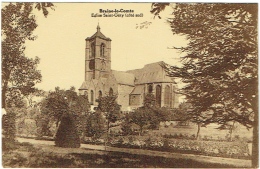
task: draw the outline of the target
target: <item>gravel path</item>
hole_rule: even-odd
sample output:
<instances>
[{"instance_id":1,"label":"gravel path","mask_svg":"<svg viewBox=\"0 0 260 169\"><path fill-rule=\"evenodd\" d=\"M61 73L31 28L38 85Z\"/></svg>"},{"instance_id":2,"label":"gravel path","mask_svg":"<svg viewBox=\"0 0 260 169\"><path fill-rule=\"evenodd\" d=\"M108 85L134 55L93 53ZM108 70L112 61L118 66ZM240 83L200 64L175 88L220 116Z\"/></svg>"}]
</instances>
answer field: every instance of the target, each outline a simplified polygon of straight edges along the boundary
<instances>
[{"instance_id":1,"label":"gravel path","mask_svg":"<svg viewBox=\"0 0 260 169\"><path fill-rule=\"evenodd\" d=\"M143 155L156 156L178 159L191 159L200 162L215 163L232 165L238 167L251 167L251 160L236 159L230 158L215 157L199 155L188 154L184 154L168 152L164 152L149 150L138 149L124 148L111 147L107 146L106 149L107 151L122 152L126 153ZM28 142L33 144L50 145L54 145L54 142L52 141L37 140L31 139L22 138L18 138L16 139L20 142ZM100 150L104 151L106 146L100 145L81 144L81 148L85 149Z\"/></svg>"}]
</instances>

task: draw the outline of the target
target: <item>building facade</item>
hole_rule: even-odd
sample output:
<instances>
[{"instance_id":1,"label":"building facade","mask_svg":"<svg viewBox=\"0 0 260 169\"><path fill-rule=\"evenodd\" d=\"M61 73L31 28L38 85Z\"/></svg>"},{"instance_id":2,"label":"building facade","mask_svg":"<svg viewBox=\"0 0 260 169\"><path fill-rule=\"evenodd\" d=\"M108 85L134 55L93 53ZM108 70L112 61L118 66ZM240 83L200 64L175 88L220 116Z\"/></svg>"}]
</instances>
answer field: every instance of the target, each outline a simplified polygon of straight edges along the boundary
<instances>
[{"instance_id":1,"label":"building facade","mask_svg":"<svg viewBox=\"0 0 260 169\"><path fill-rule=\"evenodd\" d=\"M164 107L174 108L178 106L178 96L175 92L177 88L177 86L173 78L167 76L165 71L161 65L164 62L158 62L145 65L142 69L138 69L125 71L117 71L111 69L111 39L102 34L99 25L97 27L97 32L92 36L85 39L86 43L85 50L85 79L80 88L79 89L79 93L82 95L88 95L89 102L96 107L97 105L96 99L103 96L110 95L117 95L117 102L121 107L122 111L130 111L139 107L143 106L144 98L147 93L153 93L156 99L156 102L159 106Z\"/></svg>"}]
</instances>

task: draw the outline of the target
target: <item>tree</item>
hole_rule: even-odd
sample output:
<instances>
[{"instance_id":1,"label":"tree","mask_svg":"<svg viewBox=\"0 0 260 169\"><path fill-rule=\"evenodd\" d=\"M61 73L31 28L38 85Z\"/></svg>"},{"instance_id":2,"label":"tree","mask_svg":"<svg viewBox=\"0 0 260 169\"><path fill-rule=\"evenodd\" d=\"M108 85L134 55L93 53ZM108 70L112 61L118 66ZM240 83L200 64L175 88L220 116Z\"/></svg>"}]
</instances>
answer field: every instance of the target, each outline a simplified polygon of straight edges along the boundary
<instances>
[{"instance_id":1,"label":"tree","mask_svg":"<svg viewBox=\"0 0 260 169\"><path fill-rule=\"evenodd\" d=\"M27 96L35 91L35 84L41 82L41 76L40 71L37 70L37 66L39 63L39 58L37 57L34 59L27 58L24 53L26 40L34 40L37 38L31 34L37 26L36 22L35 17L32 13L34 3L10 3L6 6L1 9L2 23L2 33L1 31L2 39L2 105L3 109L9 108L14 106L21 107L22 105L23 96ZM15 133L15 122L15 112L11 112L7 109L7 113L6 117L8 118L3 117L3 120L7 120L11 123L8 125L3 126L4 132L5 134L11 133ZM42 10L45 16L47 16L48 12L47 8L51 7L52 9L53 3L35 3L38 10ZM9 136L5 135L6 138L14 136ZM8 140L13 142L15 140L13 139ZM12 130L14 132L8 132ZM3 122L6 123L7 121Z\"/></svg>"},{"instance_id":2,"label":"tree","mask_svg":"<svg viewBox=\"0 0 260 169\"><path fill-rule=\"evenodd\" d=\"M89 114L87 118L86 127L87 125L86 130L86 134L88 137L92 137L94 139L100 138L105 132L106 131L105 124L105 119L100 111L95 111L97 112L91 113Z\"/></svg>"},{"instance_id":3,"label":"tree","mask_svg":"<svg viewBox=\"0 0 260 169\"><path fill-rule=\"evenodd\" d=\"M37 26L35 17L32 13L34 5L38 10L42 10L46 18L48 14L48 9L53 7L53 3L10 3L1 10L2 17L2 108L6 108L6 103L7 95L11 90L15 89L19 91L22 95L28 95L34 92L35 88L35 84L41 82L41 76L40 71L37 70L37 66L39 63L39 58L37 57L34 59L27 58L24 53L26 40L34 40L37 38L32 34Z\"/></svg>"},{"instance_id":4,"label":"tree","mask_svg":"<svg viewBox=\"0 0 260 169\"><path fill-rule=\"evenodd\" d=\"M110 130L110 125L111 123L115 123L120 117L120 112L121 106L118 104L117 103L116 98L117 100L117 96L113 95L108 95L110 96L99 97L101 98L97 99L98 104L97 111L98 111L102 112L105 116L107 124L107 140L108 142L108 138Z\"/></svg>"},{"instance_id":5,"label":"tree","mask_svg":"<svg viewBox=\"0 0 260 169\"><path fill-rule=\"evenodd\" d=\"M191 104L190 104L186 102L183 102L179 104L178 108L176 108L172 111L174 112L173 115L173 120L180 121L181 123L185 123L185 124L189 122L192 118L189 113L188 114L190 107L191 109Z\"/></svg>"},{"instance_id":6,"label":"tree","mask_svg":"<svg viewBox=\"0 0 260 169\"><path fill-rule=\"evenodd\" d=\"M129 118L128 116L130 122L135 124L139 126L140 127L139 134L140 136L143 132L143 130L145 126L149 127L151 129L158 129L159 127L160 122L167 121L170 119L171 119L172 113L168 108L164 107L159 107L156 103L155 98L153 94L146 94L144 100L144 106L139 108L134 111L129 113Z\"/></svg>"},{"instance_id":7,"label":"tree","mask_svg":"<svg viewBox=\"0 0 260 169\"><path fill-rule=\"evenodd\" d=\"M124 119L123 117L123 121L121 125L122 134L125 135L131 135L133 131L132 132L132 127L131 116L130 118L131 113L127 114L129 113L125 114Z\"/></svg>"},{"instance_id":8,"label":"tree","mask_svg":"<svg viewBox=\"0 0 260 169\"><path fill-rule=\"evenodd\" d=\"M228 132L229 134L227 139L230 141L232 141L232 136L233 132L238 128L238 126L234 124L237 122L234 121L232 122L226 122L225 124L221 124L218 128L220 130L228 130Z\"/></svg>"},{"instance_id":9,"label":"tree","mask_svg":"<svg viewBox=\"0 0 260 169\"><path fill-rule=\"evenodd\" d=\"M160 122L170 121L170 120L172 117L172 112L169 108L165 107L151 107L150 110L150 124L149 128L152 129L159 129Z\"/></svg>"},{"instance_id":10,"label":"tree","mask_svg":"<svg viewBox=\"0 0 260 169\"><path fill-rule=\"evenodd\" d=\"M145 107L141 107L132 112L130 112L129 116L131 120L131 122L139 126L139 135L142 135L144 127L149 125L151 120L151 109Z\"/></svg>"},{"instance_id":11,"label":"tree","mask_svg":"<svg viewBox=\"0 0 260 169\"><path fill-rule=\"evenodd\" d=\"M193 108L191 112L198 117L202 117L204 123L218 122L222 124L231 121L236 121L249 128L253 126L253 142L252 167L258 167L258 92L257 88L258 78L257 74L258 70L257 61L258 61L257 40L257 14L258 8L257 4L219 4L195 3L191 4L177 3L173 9L173 17L168 20L173 33L183 35L188 39L188 46L174 49L178 49L186 54L182 59L183 67L178 67L174 66L164 65L170 76L179 77L186 85L181 91L186 97L189 103L191 103ZM156 7L160 11L160 4ZM161 4L163 7L169 4Z\"/></svg>"},{"instance_id":12,"label":"tree","mask_svg":"<svg viewBox=\"0 0 260 169\"><path fill-rule=\"evenodd\" d=\"M76 117L71 114L67 113L63 115L61 119L61 123L58 129L55 139L55 145L59 147L72 148L79 148L80 146L80 140L79 136L77 132L77 128L75 122L76 120L73 118Z\"/></svg>"},{"instance_id":13,"label":"tree","mask_svg":"<svg viewBox=\"0 0 260 169\"><path fill-rule=\"evenodd\" d=\"M68 90L61 90L58 86L57 88L56 86L55 91L49 93L47 97L42 101L41 107L41 111L43 115L47 115L50 119L54 119L56 121L57 135L59 130L63 131L63 129L58 129L64 127L64 125L61 125L63 119L66 121L72 121L73 125L75 124L76 128L74 129L76 130L78 135L83 135L84 138L84 136L86 124L86 119L85 117L88 112L90 107L87 96L83 95L78 95L75 91L75 87L72 87ZM63 118L65 115L65 119Z\"/></svg>"},{"instance_id":14,"label":"tree","mask_svg":"<svg viewBox=\"0 0 260 169\"><path fill-rule=\"evenodd\" d=\"M150 124L149 128L152 129L158 129L159 127L160 122L167 121L170 119L171 119L172 113L169 108L165 107L159 107L159 106L156 102L155 96L153 94L149 93L147 95L146 93L144 100L144 104L143 108L148 110L150 113L149 112L150 120Z\"/></svg>"}]
</instances>

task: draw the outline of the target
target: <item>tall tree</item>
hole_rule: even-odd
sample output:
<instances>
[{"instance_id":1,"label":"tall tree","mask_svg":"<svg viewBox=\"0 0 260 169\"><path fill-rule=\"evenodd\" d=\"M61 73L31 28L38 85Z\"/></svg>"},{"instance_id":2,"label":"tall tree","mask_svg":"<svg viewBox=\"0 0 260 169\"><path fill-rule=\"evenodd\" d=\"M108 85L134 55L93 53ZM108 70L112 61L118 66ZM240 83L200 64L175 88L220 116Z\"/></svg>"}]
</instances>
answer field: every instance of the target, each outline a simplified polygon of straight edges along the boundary
<instances>
[{"instance_id":1,"label":"tall tree","mask_svg":"<svg viewBox=\"0 0 260 169\"><path fill-rule=\"evenodd\" d=\"M39 63L39 58L37 57L34 59L27 58L24 53L26 40L34 40L37 38L32 34L37 26L35 17L32 12L34 5L41 6L41 9L38 6L38 10L42 10L45 16L47 16L48 12L47 8L54 6L52 3L10 3L2 8L1 13L2 18L1 20L2 29L1 33L2 37L2 101L2 108L19 107L23 107L23 97L35 92L35 84L41 82L41 73L37 70L37 66ZM3 124L9 124L3 126L4 131L3 133L6 138L15 138L15 121L16 113L9 109L10 110L5 111L8 113L3 117ZM5 146L6 142L14 143L14 139L9 139L9 141L3 141L3 145Z\"/></svg>"},{"instance_id":2,"label":"tall tree","mask_svg":"<svg viewBox=\"0 0 260 169\"><path fill-rule=\"evenodd\" d=\"M43 100L41 106L41 110L42 114L48 115L51 118L55 119L57 128L58 128L59 125L63 116L68 116L68 114L73 116L77 123L76 122L77 129L79 133L77 134L82 134L85 130L85 124L84 119L85 121L84 115L85 117L88 112L90 107L87 96L83 95L77 95L76 90L75 92L75 87L72 87L68 90L61 90L58 86L57 88L56 86L55 91L49 93L47 97Z\"/></svg>"},{"instance_id":3,"label":"tall tree","mask_svg":"<svg viewBox=\"0 0 260 169\"><path fill-rule=\"evenodd\" d=\"M53 8L53 3L25 3L10 3L3 8L1 12L2 16L2 75L2 108L6 108L6 96L11 88L13 91L13 88L17 90L23 95L28 95L34 92L35 84L41 82L41 74L39 70L37 70L37 66L39 63L39 58L31 59L25 56L24 52L25 48L25 40L35 40L36 36L33 35L33 31L36 29L37 25L35 17L32 13L34 7L42 11L47 18L48 12L47 8Z\"/></svg>"},{"instance_id":4,"label":"tall tree","mask_svg":"<svg viewBox=\"0 0 260 169\"><path fill-rule=\"evenodd\" d=\"M258 92L257 88L258 80L257 74L258 70L257 62L258 60L257 39L257 34L258 8L257 4L223 4L219 3L215 4L199 3L177 3L173 9L173 17L168 20L174 34L184 35L188 41L188 45L184 47L176 48L187 54L182 59L183 67L172 67L164 64L170 76L180 77L186 85L182 90L186 97L189 103L191 103L193 108L191 112L198 117L208 112L204 123L214 122L225 123L229 121L236 121L248 127L253 127L253 142L252 167L258 167ZM169 4L160 4L164 6Z\"/></svg>"}]
</instances>

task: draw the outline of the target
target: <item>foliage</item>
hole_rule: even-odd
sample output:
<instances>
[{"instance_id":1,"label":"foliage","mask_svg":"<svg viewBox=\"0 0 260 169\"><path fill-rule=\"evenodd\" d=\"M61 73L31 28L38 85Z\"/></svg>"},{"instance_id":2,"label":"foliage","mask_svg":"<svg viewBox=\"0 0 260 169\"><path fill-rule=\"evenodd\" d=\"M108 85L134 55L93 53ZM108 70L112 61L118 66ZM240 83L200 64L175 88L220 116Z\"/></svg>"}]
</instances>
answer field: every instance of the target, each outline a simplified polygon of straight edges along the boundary
<instances>
[{"instance_id":1,"label":"foliage","mask_svg":"<svg viewBox=\"0 0 260 169\"><path fill-rule=\"evenodd\" d=\"M95 111L97 112L88 114L87 120L86 123L86 136L88 137L92 137L93 139L97 139L101 137L105 132L106 131L105 126L105 119L100 111Z\"/></svg>"},{"instance_id":2,"label":"foliage","mask_svg":"<svg viewBox=\"0 0 260 169\"><path fill-rule=\"evenodd\" d=\"M87 112L88 112L90 107L87 96L83 95L78 96L76 92L74 87L72 87L68 90L62 90L57 87L56 87L55 91L49 93L47 97L42 101L41 108L42 113L47 115L51 118L55 119L57 126L63 116L63 115L67 115L67 113L73 114L76 118L77 122L77 127L82 133L84 129L83 125L85 124L81 121L85 119L84 117Z\"/></svg>"},{"instance_id":3,"label":"foliage","mask_svg":"<svg viewBox=\"0 0 260 169\"><path fill-rule=\"evenodd\" d=\"M1 10L2 17L2 68L2 107L5 108L6 106L6 100L13 98L11 97L6 97L14 90L22 96L26 96L36 91L35 84L41 82L41 74L39 70L37 70L37 66L39 63L39 58L32 59L25 56L24 52L25 48L25 40L35 40L36 38L33 33L37 26L35 16L32 14L34 3L10 3ZM47 8L51 7L52 9L53 3L36 3L36 6L40 4L41 8L37 9L42 9L45 16L48 16Z\"/></svg>"},{"instance_id":4,"label":"foliage","mask_svg":"<svg viewBox=\"0 0 260 169\"><path fill-rule=\"evenodd\" d=\"M159 105L156 105L156 101L155 96L151 93L149 93L145 95L144 102L144 107L156 107Z\"/></svg>"},{"instance_id":5,"label":"foliage","mask_svg":"<svg viewBox=\"0 0 260 169\"><path fill-rule=\"evenodd\" d=\"M182 60L183 66L177 67L165 66L170 76L180 77L186 85L181 92L186 95L188 102L191 103L193 108L191 112L198 123L210 123L216 121L222 124L231 121L235 121L240 123L247 127L254 127L253 131L254 135L253 162L253 167L258 167L258 92L257 88L258 80L258 59L257 38L258 4L247 4L193 3L177 3L173 9L173 17L168 20L174 34L184 35L188 41L187 47L174 48L186 53ZM161 5L165 7L165 4L160 4Z\"/></svg>"},{"instance_id":6,"label":"foliage","mask_svg":"<svg viewBox=\"0 0 260 169\"><path fill-rule=\"evenodd\" d=\"M191 104L190 104L186 102L183 102L179 104L179 107L174 110L174 115L173 119L177 121L181 121L183 122L187 121L192 120L192 117L190 113L189 114L189 109L191 109Z\"/></svg>"},{"instance_id":7,"label":"foliage","mask_svg":"<svg viewBox=\"0 0 260 169\"><path fill-rule=\"evenodd\" d=\"M157 15L159 19L161 19L160 15L159 15L161 11L163 11L164 10L166 6L171 5L168 3L152 3L152 7L150 8L152 8L150 12L154 14L156 17Z\"/></svg>"},{"instance_id":8,"label":"foliage","mask_svg":"<svg viewBox=\"0 0 260 169\"><path fill-rule=\"evenodd\" d=\"M46 114L41 113L37 115L35 119L37 127L37 136L40 138L44 136L51 136L51 137L55 134L52 130L51 128L53 124L54 123L55 123L53 119L51 118Z\"/></svg>"},{"instance_id":9,"label":"foliage","mask_svg":"<svg viewBox=\"0 0 260 169\"><path fill-rule=\"evenodd\" d=\"M120 110L121 106L117 104L117 100L116 102L117 96L105 96L103 97L102 97L97 100L98 104L98 106L97 110L102 112L105 113L106 118L108 121L108 123L113 123L117 121L119 119L120 115Z\"/></svg>"},{"instance_id":10,"label":"foliage","mask_svg":"<svg viewBox=\"0 0 260 169\"><path fill-rule=\"evenodd\" d=\"M187 84L182 91L186 95L187 99L193 106L193 114L201 120L215 121L222 122L234 120L248 127L252 127L253 113L255 110L255 102L257 94L256 86L257 82L257 40L256 42L257 31L256 27L257 21L257 5L253 4L177 4L173 12L174 18L169 19L173 33L178 34L184 34L189 41L188 46L179 49L188 54L183 59L183 67L166 67L170 76L181 77L183 82Z\"/></svg>"},{"instance_id":11,"label":"foliage","mask_svg":"<svg viewBox=\"0 0 260 169\"><path fill-rule=\"evenodd\" d=\"M3 134L2 145L3 151L6 151L11 150L15 148L15 139L16 129L15 124L16 114L12 111L7 111L7 112L2 118L2 127L3 131L2 136Z\"/></svg>"},{"instance_id":12,"label":"foliage","mask_svg":"<svg viewBox=\"0 0 260 169\"><path fill-rule=\"evenodd\" d=\"M151 118L151 109L143 107L142 107L140 108L139 108L134 111L129 113L129 118L131 119L131 123L133 123L139 126L139 134L140 136L143 132L144 127L150 124Z\"/></svg>"},{"instance_id":13,"label":"foliage","mask_svg":"<svg viewBox=\"0 0 260 169\"><path fill-rule=\"evenodd\" d=\"M172 139L155 136L141 137L143 138L137 137L130 136L126 137L119 137L114 139L116 140L111 140L112 146L122 147L141 148L146 149L163 151L172 152L187 153L204 155L213 156L218 156L230 158L249 159L250 157L247 143L239 141L235 142L230 142L208 141L200 141L189 139L188 140L184 139Z\"/></svg>"},{"instance_id":14,"label":"foliage","mask_svg":"<svg viewBox=\"0 0 260 169\"><path fill-rule=\"evenodd\" d=\"M1 31L2 39L2 97L2 108L6 109L14 107L20 107L20 108L25 106L24 102L23 97L35 92L35 84L41 82L41 74L39 70L37 70L37 66L39 63L39 58L31 59L25 56L24 52L25 50L25 44L24 46L26 40L35 40L36 37L31 34L37 26L36 22L35 17L32 13L33 7L33 3L10 3L2 8L1 12L2 20L2 33ZM11 113L7 111L7 115L3 116L3 133L5 138L3 140L3 147L8 149L10 145L14 143L15 133L15 112L11 112ZM41 9L47 10L47 7L53 6L52 3L48 3L49 5ZM46 17L48 13L45 12Z\"/></svg>"},{"instance_id":15,"label":"foliage","mask_svg":"<svg viewBox=\"0 0 260 169\"><path fill-rule=\"evenodd\" d=\"M169 108L165 107L152 107L151 110L150 117L151 115L150 120L150 124L149 128L154 129L159 129L160 122L169 121L172 119L173 114L171 110Z\"/></svg>"},{"instance_id":16,"label":"foliage","mask_svg":"<svg viewBox=\"0 0 260 169\"><path fill-rule=\"evenodd\" d=\"M124 120L123 121L121 125L122 134L125 135L131 135L133 133L132 128L131 118L129 114L125 114Z\"/></svg>"},{"instance_id":17,"label":"foliage","mask_svg":"<svg viewBox=\"0 0 260 169\"><path fill-rule=\"evenodd\" d=\"M128 118L129 123L133 123L139 126L139 134L142 134L143 132L144 127L147 127L151 129L159 129L159 126L160 122L167 121L169 121L172 117L172 112L169 108L163 107L162 108L157 105L156 106L155 98L153 94L146 94L144 101L144 106L137 109L132 112L130 112L127 118Z\"/></svg>"},{"instance_id":18,"label":"foliage","mask_svg":"<svg viewBox=\"0 0 260 169\"><path fill-rule=\"evenodd\" d=\"M80 147L80 139L78 134L77 129L73 115L66 113L66 116L65 113L62 117L61 122L59 126L58 130L56 134L55 141L55 146L61 147L76 148Z\"/></svg>"}]
</instances>

